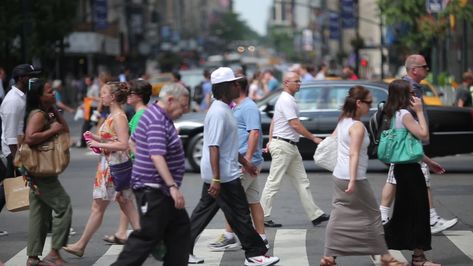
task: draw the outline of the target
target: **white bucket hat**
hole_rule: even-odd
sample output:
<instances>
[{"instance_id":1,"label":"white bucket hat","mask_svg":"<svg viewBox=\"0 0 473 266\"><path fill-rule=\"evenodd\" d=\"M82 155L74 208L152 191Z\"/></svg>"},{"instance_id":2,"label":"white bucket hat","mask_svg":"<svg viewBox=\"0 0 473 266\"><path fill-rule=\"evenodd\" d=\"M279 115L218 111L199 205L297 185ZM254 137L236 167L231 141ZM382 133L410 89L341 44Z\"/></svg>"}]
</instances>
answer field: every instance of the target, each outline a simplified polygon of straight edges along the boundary
<instances>
[{"instance_id":1,"label":"white bucket hat","mask_svg":"<svg viewBox=\"0 0 473 266\"><path fill-rule=\"evenodd\" d=\"M235 77L234 73L231 68L225 67L219 67L218 69L214 70L211 74L211 82L212 84L216 84L220 83L233 81L236 80L243 78L241 77Z\"/></svg>"}]
</instances>

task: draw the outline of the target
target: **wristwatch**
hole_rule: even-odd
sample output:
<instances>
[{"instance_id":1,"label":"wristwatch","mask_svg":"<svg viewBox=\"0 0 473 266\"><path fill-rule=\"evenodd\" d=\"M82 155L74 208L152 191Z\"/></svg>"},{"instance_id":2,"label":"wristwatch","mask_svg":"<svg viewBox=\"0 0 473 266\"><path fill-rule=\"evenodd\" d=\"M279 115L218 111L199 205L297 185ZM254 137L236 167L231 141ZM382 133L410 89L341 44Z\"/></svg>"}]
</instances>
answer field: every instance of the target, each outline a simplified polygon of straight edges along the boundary
<instances>
[{"instance_id":1,"label":"wristwatch","mask_svg":"<svg viewBox=\"0 0 473 266\"><path fill-rule=\"evenodd\" d=\"M178 190L178 187L176 183L172 183L174 184L168 185L167 186L169 189L173 187L177 188Z\"/></svg>"}]
</instances>

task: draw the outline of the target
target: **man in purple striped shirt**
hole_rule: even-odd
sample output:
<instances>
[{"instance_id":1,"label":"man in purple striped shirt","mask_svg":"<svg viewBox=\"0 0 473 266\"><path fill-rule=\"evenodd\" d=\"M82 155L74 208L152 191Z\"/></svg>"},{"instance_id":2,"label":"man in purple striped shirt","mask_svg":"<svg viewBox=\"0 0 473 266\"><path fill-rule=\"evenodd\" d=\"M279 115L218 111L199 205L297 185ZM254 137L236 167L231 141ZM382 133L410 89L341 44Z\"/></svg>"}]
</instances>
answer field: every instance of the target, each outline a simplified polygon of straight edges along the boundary
<instances>
[{"instance_id":1,"label":"man in purple striped shirt","mask_svg":"<svg viewBox=\"0 0 473 266\"><path fill-rule=\"evenodd\" d=\"M171 265L176 266L187 265L190 248L190 226L189 217L185 209L185 204L183 195L179 188L181 184L185 170L185 158L182 143L173 124L173 120L178 118L184 113L188 111L189 94L186 88L179 84L173 83L161 88L159 101L147 109L142 116L135 132L131 137L130 146L135 149L135 161L133 166L132 185L139 208L141 229L131 233L123 250L114 265L141 265L146 260L150 253L159 242L164 241L167 250L164 259L164 265Z\"/></svg>"}]
</instances>

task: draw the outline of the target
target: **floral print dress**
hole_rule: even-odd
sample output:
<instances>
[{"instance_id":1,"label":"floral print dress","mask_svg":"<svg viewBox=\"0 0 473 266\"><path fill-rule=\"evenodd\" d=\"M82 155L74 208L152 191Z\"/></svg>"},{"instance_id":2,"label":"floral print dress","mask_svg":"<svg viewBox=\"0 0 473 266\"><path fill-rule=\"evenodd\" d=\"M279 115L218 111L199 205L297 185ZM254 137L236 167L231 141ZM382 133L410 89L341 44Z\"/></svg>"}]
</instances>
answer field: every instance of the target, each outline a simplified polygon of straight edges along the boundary
<instances>
[{"instance_id":1,"label":"floral print dress","mask_svg":"<svg viewBox=\"0 0 473 266\"><path fill-rule=\"evenodd\" d=\"M122 163L130 159L129 158L128 151L108 151L103 148L97 168L95 179L93 194L93 199L114 200L115 198L115 191L111 174L110 173L109 164L115 164ZM99 134L103 142L108 142L117 141L118 137L114 127L114 119L120 116L127 116L123 113L116 114L110 114L102 124L99 130ZM132 196L131 190L128 189L124 194L126 198Z\"/></svg>"}]
</instances>

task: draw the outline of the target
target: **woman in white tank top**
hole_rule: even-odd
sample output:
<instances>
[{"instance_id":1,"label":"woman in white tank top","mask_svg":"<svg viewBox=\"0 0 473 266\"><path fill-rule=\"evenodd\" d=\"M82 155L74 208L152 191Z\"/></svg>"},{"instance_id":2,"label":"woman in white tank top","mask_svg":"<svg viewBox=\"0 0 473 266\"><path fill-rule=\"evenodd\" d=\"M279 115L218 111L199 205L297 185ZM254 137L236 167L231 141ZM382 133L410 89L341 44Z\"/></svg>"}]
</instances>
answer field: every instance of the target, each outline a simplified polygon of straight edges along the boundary
<instances>
[{"instance_id":1,"label":"woman in white tank top","mask_svg":"<svg viewBox=\"0 0 473 266\"><path fill-rule=\"evenodd\" d=\"M356 86L351 88L342 108L342 114L336 129L338 144L338 153L337 162L333 174L334 187L332 204L334 208L331 213L326 232L324 257L320 261L321 266L336 265L335 258L339 256L368 255L382 255L381 260L383 266L396 266L407 265L396 260L389 254L384 237L384 233L377 201L366 177L366 172L368 160L367 149L369 142L368 133L360 118L368 114L373 100L370 91L361 86Z\"/></svg>"}]
</instances>

